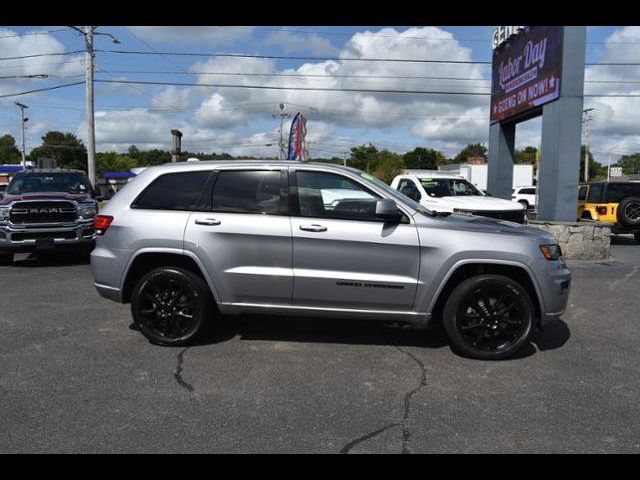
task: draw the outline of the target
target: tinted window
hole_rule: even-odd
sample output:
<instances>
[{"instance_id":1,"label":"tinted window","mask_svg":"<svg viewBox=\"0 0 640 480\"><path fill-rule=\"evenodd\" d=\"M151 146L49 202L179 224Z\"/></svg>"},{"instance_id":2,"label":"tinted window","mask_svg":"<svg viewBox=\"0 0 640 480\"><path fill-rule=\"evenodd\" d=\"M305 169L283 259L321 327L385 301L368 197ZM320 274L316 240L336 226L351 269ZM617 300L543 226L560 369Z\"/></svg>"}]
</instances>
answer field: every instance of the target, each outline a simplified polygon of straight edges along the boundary
<instances>
[{"instance_id":1,"label":"tinted window","mask_svg":"<svg viewBox=\"0 0 640 480\"><path fill-rule=\"evenodd\" d=\"M342 176L330 173L320 172L309 172L297 171L298 212L300 216L307 217L378 221L375 212L376 203L379 198L357 182Z\"/></svg>"},{"instance_id":2,"label":"tinted window","mask_svg":"<svg viewBox=\"0 0 640 480\"><path fill-rule=\"evenodd\" d=\"M468 196L472 195L477 196L482 196L482 194L477 188L467 181L463 179L426 178L421 178L420 181L427 194L431 197L435 197L437 198L451 196Z\"/></svg>"},{"instance_id":3,"label":"tinted window","mask_svg":"<svg viewBox=\"0 0 640 480\"><path fill-rule=\"evenodd\" d=\"M592 184L589 189L588 198L587 202L593 203L597 203L601 201L601 198L603 190L603 184Z\"/></svg>"},{"instance_id":4,"label":"tinted window","mask_svg":"<svg viewBox=\"0 0 640 480\"><path fill-rule=\"evenodd\" d=\"M398 191L404 195L414 200L419 201L421 198L421 194L413 181L406 179L402 179L398 186Z\"/></svg>"},{"instance_id":5,"label":"tinted window","mask_svg":"<svg viewBox=\"0 0 640 480\"><path fill-rule=\"evenodd\" d=\"M535 189L533 188L526 188L520 190L520 194L527 195L535 195Z\"/></svg>"},{"instance_id":6,"label":"tinted window","mask_svg":"<svg viewBox=\"0 0 640 480\"><path fill-rule=\"evenodd\" d=\"M635 196L637 197L640 196L640 184L624 183L609 183L607 189L607 203L618 203L626 197Z\"/></svg>"},{"instance_id":7,"label":"tinted window","mask_svg":"<svg viewBox=\"0 0 640 480\"><path fill-rule=\"evenodd\" d=\"M201 196L203 188L210 174L210 171L199 171L197 172L192 172L165 174L159 177L149 186L144 191L136 200L132 206L134 208L149 209L172 210L198 210L198 202Z\"/></svg>"},{"instance_id":8,"label":"tinted window","mask_svg":"<svg viewBox=\"0 0 640 480\"><path fill-rule=\"evenodd\" d=\"M281 175L280 171L221 171L217 179L213 191L213 210L221 212L267 214L277 214L282 212L281 205Z\"/></svg>"},{"instance_id":9,"label":"tinted window","mask_svg":"<svg viewBox=\"0 0 640 480\"><path fill-rule=\"evenodd\" d=\"M580 186L579 189L578 199L581 201L587 200L586 199L586 198L588 190L588 186L584 185L585 186Z\"/></svg>"}]
</instances>

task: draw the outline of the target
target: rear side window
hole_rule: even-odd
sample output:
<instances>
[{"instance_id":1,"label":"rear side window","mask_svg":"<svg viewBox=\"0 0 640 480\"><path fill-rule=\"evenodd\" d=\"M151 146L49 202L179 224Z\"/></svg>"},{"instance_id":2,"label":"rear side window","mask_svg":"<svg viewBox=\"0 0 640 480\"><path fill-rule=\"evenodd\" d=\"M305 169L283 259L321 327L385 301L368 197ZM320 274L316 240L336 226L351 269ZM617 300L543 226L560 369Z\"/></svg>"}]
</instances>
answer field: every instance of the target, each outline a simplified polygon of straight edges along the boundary
<instances>
[{"instance_id":1,"label":"rear side window","mask_svg":"<svg viewBox=\"0 0 640 480\"><path fill-rule=\"evenodd\" d=\"M587 196L588 189L589 187L585 185L584 186L580 186L579 189L578 199L581 201L585 201Z\"/></svg>"},{"instance_id":2,"label":"rear side window","mask_svg":"<svg viewBox=\"0 0 640 480\"><path fill-rule=\"evenodd\" d=\"M602 194L603 190L603 184L592 184L590 186L588 195L587 200L590 203L597 203L601 201Z\"/></svg>"},{"instance_id":3,"label":"rear side window","mask_svg":"<svg viewBox=\"0 0 640 480\"><path fill-rule=\"evenodd\" d=\"M203 188L210 175L209 171L174 173L162 175L152 182L134 202L131 208L144 209L189 211L199 209L199 202L202 195Z\"/></svg>"},{"instance_id":4,"label":"rear side window","mask_svg":"<svg viewBox=\"0 0 640 480\"><path fill-rule=\"evenodd\" d=\"M535 195L535 189L533 188L526 188L520 190L520 194L527 195Z\"/></svg>"},{"instance_id":5,"label":"rear side window","mask_svg":"<svg viewBox=\"0 0 640 480\"><path fill-rule=\"evenodd\" d=\"M267 214L278 214L283 212L281 197L281 171L256 170L252 171L236 170L220 171L213 189L213 211L236 213Z\"/></svg>"}]
</instances>

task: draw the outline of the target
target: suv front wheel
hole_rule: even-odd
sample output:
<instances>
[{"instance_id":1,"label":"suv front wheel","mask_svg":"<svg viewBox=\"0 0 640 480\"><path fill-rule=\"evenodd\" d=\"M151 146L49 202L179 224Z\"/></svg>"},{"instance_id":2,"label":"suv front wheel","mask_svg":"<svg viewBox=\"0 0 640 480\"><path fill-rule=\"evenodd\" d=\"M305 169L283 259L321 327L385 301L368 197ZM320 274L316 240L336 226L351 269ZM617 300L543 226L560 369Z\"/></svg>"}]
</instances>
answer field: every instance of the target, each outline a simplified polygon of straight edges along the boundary
<instances>
[{"instance_id":1,"label":"suv front wheel","mask_svg":"<svg viewBox=\"0 0 640 480\"><path fill-rule=\"evenodd\" d=\"M132 294L131 303L132 316L136 325L147 339L156 344L174 346L190 344L199 338L213 321L214 311L214 302L209 287L201 277L187 270L174 267L159 267L145 274L138 282Z\"/></svg>"},{"instance_id":2,"label":"suv front wheel","mask_svg":"<svg viewBox=\"0 0 640 480\"><path fill-rule=\"evenodd\" d=\"M444 307L443 318L444 326L454 349L467 356L487 360L494 360L506 358L512 355L526 343L532 334L534 322L534 306L529 296L519 283L507 277L499 275L480 275L468 279L459 284L450 295Z\"/></svg>"}]
</instances>

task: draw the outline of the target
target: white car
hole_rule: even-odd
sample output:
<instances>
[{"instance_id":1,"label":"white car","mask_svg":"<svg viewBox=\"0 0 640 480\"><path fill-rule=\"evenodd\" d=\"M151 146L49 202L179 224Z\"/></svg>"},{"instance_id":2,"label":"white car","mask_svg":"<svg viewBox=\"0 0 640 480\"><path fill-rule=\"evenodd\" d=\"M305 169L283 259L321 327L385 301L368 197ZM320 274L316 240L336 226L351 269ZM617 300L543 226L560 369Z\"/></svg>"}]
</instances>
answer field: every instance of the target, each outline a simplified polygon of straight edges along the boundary
<instances>
[{"instance_id":1,"label":"white car","mask_svg":"<svg viewBox=\"0 0 640 480\"><path fill-rule=\"evenodd\" d=\"M524 205L526 209L535 208L536 204L536 186L521 186L519 187L515 187L512 192L512 199Z\"/></svg>"},{"instance_id":2,"label":"white car","mask_svg":"<svg viewBox=\"0 0 640 480\"><path fill-rule=\"evenodd\" d=\"M390 186L428 208L435 211L477 215L520 223L525 223L525 209L521 203L492 197L484 193L460 175L446 174L430 174L425 176L415 175L400 175L395 177Z\"/></svg>"}]
</instances>

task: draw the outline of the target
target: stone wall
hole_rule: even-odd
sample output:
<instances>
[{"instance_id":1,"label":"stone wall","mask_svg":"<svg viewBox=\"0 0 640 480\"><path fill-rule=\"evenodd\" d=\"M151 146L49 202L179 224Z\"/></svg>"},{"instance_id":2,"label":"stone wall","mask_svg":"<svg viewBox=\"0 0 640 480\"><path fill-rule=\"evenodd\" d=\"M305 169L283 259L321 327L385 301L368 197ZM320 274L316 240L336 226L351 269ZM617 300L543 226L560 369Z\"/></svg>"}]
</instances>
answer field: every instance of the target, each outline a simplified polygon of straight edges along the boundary
<instances>
[{"instance_id":1,"label":"stone wall","mask_svg":"<svg viewBox=\"0 0 640 480\"><path fill-rule=\"evenodd\" d=\"M540 228L554 235L562 249L566 259L584 259L588 260L605 259L611 258L611 247L610 243L611 225L605 223L586 221L576 222L529 221L529 225L533 227Z\"/></svg>"}]
</instances>

